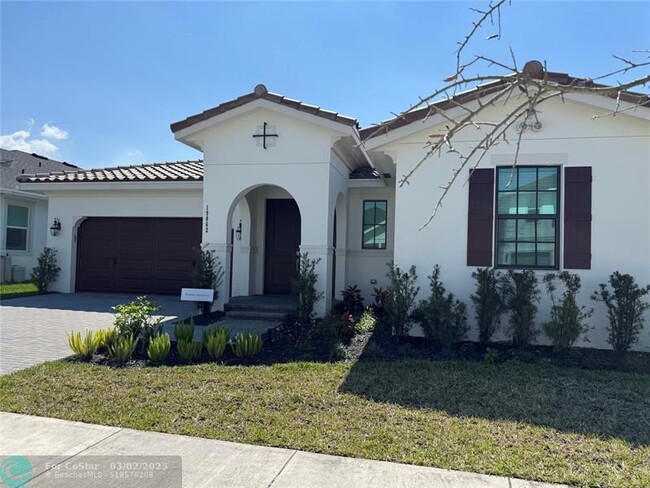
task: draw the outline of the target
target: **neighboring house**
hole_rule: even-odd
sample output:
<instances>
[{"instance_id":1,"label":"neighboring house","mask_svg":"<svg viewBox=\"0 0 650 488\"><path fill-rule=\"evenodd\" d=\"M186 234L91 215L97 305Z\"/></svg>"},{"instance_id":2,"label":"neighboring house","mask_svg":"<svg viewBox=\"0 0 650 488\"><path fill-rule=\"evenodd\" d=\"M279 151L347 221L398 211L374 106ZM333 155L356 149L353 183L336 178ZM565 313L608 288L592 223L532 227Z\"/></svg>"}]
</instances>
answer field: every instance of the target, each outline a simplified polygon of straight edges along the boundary
<instances>
[{"instance_id":1,"label":"neighboring house","mask_svg":"<svg viewBox=\"0 0 650 488\"><path fill-rule=\"evenodd\" d=\"M30 174L42 172L52 172L79 169L75 166L67 163L52 160L46 157L17 150L0 149L0 254L1 258L0 281L4 282L29 278L32 268L36 265L38 256L46 245L49 228L47 221L48 198L37 191L27 191L19 189L17 177L23 174Z\"/></svg>"},{"instance_id":2,"label":"neighboring house","mask_svg":"<svg viewBox=\"0 0 650 488\"><path fill-rule=\"evenodd\" d=\"M540 109L541 130L524 133L515 184L509 188L503 183L510 173L516 145L503 143L491 149L467 185L468 169L452 188L434 220L421 231L457 163L452 153L431 159L417 171L409 185L395 184L425 154L427 140L446 120L423 109L395 122L390 131L372 137L373 128L359 130L356 119L268 92L261 84L251 93L170 125L177 140L203 152L204 160L92 170L20 176L22 190L41 191L50 197L49 220L59 218L63 227L58 237L48 236L48 245L58 248L61 276L53 288L63 293L79 290L177 293L190 282L194 247L202 242L214 249L226 271L217 306L222 307L230 296L289 293L299 250L318 260L318 288L325 293L316 309L322 316L346 285L358 284L368 304L374 287L387 286L386 263L393 260L402 268L417 265L422 298L428 292L427 274L439 262L446 287L469 305L474 285L471 274L477 266L540 270L568 269L580 275L584 286L580 301L590 306L589 294L615 270L632 273L641 284L650 283L650 109L645 106L595 120L591 116L614 109L616 100L584 94L548 101ZM606 349L606 310L596 303L590 346ZM454 103L440 102L448 117L456 117L475 98L459 95ZM621 109L631 108L630 102L648 103L647 96L631 96L620 99ZM647 327L637 349L650 351L650 333ZM484 115L496 119L509 109L498 105ZM559 84L576 81L563 74L548 73ZM548 318L548 299L542 300L538 321ZM476 143L469 136L464 144Z\"/></svg>"}]
</instances>

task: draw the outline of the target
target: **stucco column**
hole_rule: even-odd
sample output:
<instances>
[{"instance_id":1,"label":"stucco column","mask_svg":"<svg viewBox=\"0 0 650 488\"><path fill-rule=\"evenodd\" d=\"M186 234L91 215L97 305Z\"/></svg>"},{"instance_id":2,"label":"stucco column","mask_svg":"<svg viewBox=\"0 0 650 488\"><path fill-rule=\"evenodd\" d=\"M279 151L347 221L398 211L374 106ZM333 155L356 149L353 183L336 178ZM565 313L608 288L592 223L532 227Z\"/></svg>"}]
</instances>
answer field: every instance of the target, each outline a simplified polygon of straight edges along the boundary
<instances>
[{"instance_id":1,"label":"stucco column","mask_svg":"<svg viewBox=\"0 0 650 488\"><path fill-rule=\"evenodd\" d=\"M336 259L335 266L336 270L335 279L335 293L334 297L339 300L341 296L340 293L345 288L346 282L346 269L347 249L343 248L337 248L335 251L336 255Z\"/></svg>"},{"instance_id":2,"label":"stucco column","mask_svg":"<svg viewBox=\"0 0 650 488\"><path fill-rule=\"evenodd\" d=\"M331 269L333 250L332 246L310 245L300 245L300 254L307 252L309 259L319 260L315 267L315 271L318 275L318 279L315 286L317 294L323 292L323 296L315 305L314 312L317 317L325 317L331 308Z\"/></svg>"}]
</instances>

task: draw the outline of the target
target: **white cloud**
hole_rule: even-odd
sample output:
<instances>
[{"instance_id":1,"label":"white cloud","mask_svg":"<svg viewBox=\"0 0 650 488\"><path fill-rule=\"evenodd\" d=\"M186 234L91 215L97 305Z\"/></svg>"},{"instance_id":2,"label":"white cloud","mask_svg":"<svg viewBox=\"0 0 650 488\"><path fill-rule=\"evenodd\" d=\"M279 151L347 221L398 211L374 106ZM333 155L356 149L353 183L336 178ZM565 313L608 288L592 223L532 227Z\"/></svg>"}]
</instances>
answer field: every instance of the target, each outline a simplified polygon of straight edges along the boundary
<instances>
[{"instance_id":1,"label":"white cloud","mask_svg":"<svg viewBox=\"0 0 650 488\"><path fill-rule=\"evenodd\" d=\"M59 128L59 127L45 123L41 129L40 135L48 139L63 140L68 139L68 132Z\"/></svg>"},{"instance_id":2,"label":"white cloud","mask_svg":"<svg viewBox=\"0 0 650 488\"><path fill-rule=\"evenodd\" d=\"M4 135L0 135L0 147L10 150L18 150L30 153L35 153L46 156L54 156L58 151L58 147L46 139L30 139L31 135L30 131L23 130Z\"/></svg>"}]
</instances>

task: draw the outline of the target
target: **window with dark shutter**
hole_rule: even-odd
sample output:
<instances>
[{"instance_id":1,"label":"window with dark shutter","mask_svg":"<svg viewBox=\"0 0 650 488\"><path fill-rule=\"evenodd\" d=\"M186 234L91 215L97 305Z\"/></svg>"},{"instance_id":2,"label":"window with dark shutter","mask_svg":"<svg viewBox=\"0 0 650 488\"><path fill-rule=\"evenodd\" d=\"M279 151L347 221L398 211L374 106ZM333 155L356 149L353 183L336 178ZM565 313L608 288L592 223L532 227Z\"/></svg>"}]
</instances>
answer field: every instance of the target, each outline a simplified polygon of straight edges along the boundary
<instances>
[{"instance_id":1,"label":"window with dark shutter","mask_svg":"<svg viewBox=\"0 0 650 488\"><path fill-rule=\"evenodd\" d=\"M486 169L475 169L471 172L469 182L468 223L467 252L467 266L473 266L492 267L493 224L494 216L494 169L488 168Z\"/></svg>"},{"instance_id":2,"label":"window with dark shutter","mask_svg":"<svg viewBox=\"0 0 650 488\"><path fill-rule=\"evenodd\" d=\"M592 216L591 212L592 196L592 167L565 167L564 241L564 269L591 269L591 224Z\"/></svg>"}]
</instances>

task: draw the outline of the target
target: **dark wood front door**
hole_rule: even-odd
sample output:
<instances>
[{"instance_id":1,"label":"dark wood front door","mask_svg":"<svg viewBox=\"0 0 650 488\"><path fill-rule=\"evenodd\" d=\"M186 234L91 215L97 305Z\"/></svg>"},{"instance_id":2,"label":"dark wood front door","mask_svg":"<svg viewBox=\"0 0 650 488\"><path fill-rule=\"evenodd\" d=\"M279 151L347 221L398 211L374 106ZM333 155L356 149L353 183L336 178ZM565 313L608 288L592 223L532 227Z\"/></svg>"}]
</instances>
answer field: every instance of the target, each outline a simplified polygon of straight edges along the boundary
<instances>
[{"instance_id":1,"label":"dark wood front door","mask_svg":"<svg viewBox=\"0 0 650 488\"><path fill-rule=\"evenodd\" d=\"M77 240L77 257L76 290L81 291L168 294L180 294L181 288L191 286L196 249L201 243L201 218L87 218L79 228Z\"/></svg>"},{"instance_id":2,"label":"dark wood front door","mask_svg":"<svg viewBox=\"0 0 650 488\"><path fill-rule=\"evenodd\" d=\"M265 270L264 293L269 294L291 294L291 280L297 276L297 263L301 233L301 220L299 210L294 200L284 199L268 199L266 203L265 263Z\"/></svg>"}]
</instances>

